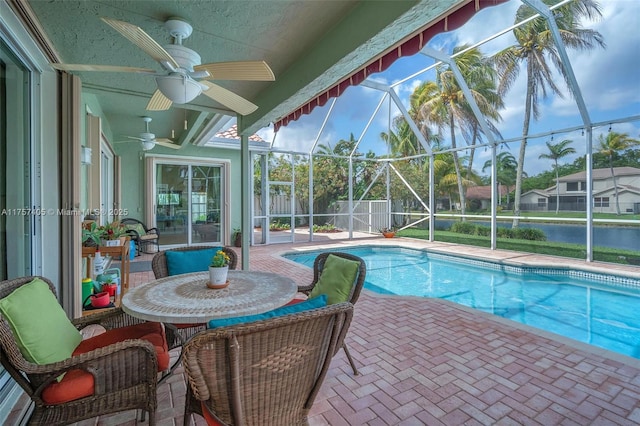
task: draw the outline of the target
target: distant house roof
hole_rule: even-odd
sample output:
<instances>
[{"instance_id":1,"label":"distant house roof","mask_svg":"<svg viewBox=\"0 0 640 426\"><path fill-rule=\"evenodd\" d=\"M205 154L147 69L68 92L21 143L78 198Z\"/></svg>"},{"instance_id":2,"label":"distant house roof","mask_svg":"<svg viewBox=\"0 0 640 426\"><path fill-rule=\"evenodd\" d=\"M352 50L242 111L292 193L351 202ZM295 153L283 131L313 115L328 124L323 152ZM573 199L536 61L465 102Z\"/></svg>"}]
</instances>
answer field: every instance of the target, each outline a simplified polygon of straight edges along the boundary
<instances>
[{"instance_id":1,"label":"distant house roof","mask_svg":"<svg viewBox=\"0 0 640 426\"><path fill-rule=\"evenodd\" d=\"M529 194L536 194L542 197L548 198L550 195L549 193L545 192L545 190L534 189L526 192L522 194L523 197Z\"/></svg>"},{"instance_id":2,"label":"distant house roof","mask_svg":"<svg viewBox=\"0 0 640 426\"><path fill-rule=\"evenodd\" d=\"M491 186L476 186L468 187L466 191L466 199L491 200ZM507 194L507 189L504 185L500 185L499 188L500 196L503 196Z\"/></svg>"},{"instance_id":3,"label":"distant house roof","mask_svg":"<svg viewBox=\"0 0 640 426\"><path fill-rule=\"evenodd\" d=\"M225 139L240 140L240 137L237 132L237 124L235 124L223 131L220 131L214 135L215 138ZM249 140L256 142L265 142L261 137L256 134L252 134L254 135L249 136Z\"/></svg>"},{"instance_id":4,"label":"distant house roof","mask_svg":"<svg viewBox=\"0 0 640 426\"><path fill-rule=\"evenodd\" d=\"M618 185L618 193L621 194L627 192L629 192L640 195L640 188L630 185ZM599 191L594 191L594 196L601 195L606 193L610 193L614 191L614 187L610 186Z\"/></svg>"},{"instance_id":5,"label":"distant house roof","mask_svg":"<svg viewBox=\"0 0 640 426\"><path fill-rule=\"evenodd\" d=\"M615 167L614 170L615 175L618 176L640 175L640 169L632 167ZM611 170L608 168L604 168L600 169L596 169L592 170L592 178L595 180L601 180L606 179L611 177ZM559 182L575 181L586 180L586 171L582 171L580 172L565 176L559 178Z\"/></svg>"}]
</instances>

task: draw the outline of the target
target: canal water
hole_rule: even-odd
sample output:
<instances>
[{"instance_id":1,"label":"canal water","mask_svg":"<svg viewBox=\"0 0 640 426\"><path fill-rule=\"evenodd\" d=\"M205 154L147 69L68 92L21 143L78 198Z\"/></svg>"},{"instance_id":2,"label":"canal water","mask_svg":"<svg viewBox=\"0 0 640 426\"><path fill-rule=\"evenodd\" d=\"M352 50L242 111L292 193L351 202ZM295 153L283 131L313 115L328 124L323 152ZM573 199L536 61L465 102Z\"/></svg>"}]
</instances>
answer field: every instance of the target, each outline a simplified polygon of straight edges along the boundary
<instances>
[{"instance_id":1,"label":"canal water","mask_svg":"<svg viewBox=\"0 0 640 426\"><path fill-rule=\"evenodd\" d=\"M633 227L611 226L604 227L600 226L594 226L593 231L593 242L594 246L640 251L640 227ZM545 234L548 241L581 244L586 244L586 226L582 225L560 224L540 224L522 223L522 220L519 226L522 228L533 228L542 230ZM448 229L454 221L446 220L436 220L436 229ZM498 227L511 227L511 222L498 222ZM473 223L485 226L490 226L490 222L477 222L473 221Z\"/></svg>"}]
</instances>

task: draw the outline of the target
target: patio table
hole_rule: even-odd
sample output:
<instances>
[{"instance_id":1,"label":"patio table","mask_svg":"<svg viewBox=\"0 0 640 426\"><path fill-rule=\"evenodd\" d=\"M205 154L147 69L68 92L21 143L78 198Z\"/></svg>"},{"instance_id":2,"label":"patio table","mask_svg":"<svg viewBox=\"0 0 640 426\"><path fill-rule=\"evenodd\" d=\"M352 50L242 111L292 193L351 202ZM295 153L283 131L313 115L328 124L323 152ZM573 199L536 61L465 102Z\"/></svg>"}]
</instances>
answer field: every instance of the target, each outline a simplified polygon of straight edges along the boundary
<instances>
[{"instance_id":1,"label":"patio table","mask_svg":"<svg viewBox=\"0 0 640 426\"><path fill-rule=\"evenodd\" d=\"M122 298L122 310L135 317L146 320L177 324L202 323L215 318L224 318L262 313L284 305L294 298L298 288L293 280L287 277L269 272L249 271L232 271L228 273L229 285L222 289L210 289L206 285L209 279L208 272L199 272L165 277L129 290Z\"/></svg>"}]
</instances>

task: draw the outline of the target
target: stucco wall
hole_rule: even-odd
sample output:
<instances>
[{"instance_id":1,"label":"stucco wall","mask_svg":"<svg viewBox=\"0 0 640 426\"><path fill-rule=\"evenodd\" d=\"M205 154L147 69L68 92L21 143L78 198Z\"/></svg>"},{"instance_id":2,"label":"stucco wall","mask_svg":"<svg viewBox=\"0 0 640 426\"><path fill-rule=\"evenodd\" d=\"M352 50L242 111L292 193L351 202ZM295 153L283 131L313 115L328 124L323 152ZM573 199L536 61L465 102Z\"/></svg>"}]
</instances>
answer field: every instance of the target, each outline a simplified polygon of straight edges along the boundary
<instances>
[{"instance_id":1,"label":"stucco wall","mask_svg":"<svg viewBox=\"0 0 640 426\"><path fill-rule=\"evenodd\" d=\"M153 155L171 155L179 162L181 157L188 157L192 158L231 160L230 175L230 191L228 195L230 206L231 229L240 226L241 191L240 182L241 177L240 168L240 151L234 150L200 147L189 145L179 150L175 150L157 145L151 151L143 152L138 143L115 143L116 154L121 157L122 180L122 208L128 210L128 216L145 221L145 208L152 208L145 205L145 193L146 189L145 180L146 154Z\"/></svg>"}]
</instances>

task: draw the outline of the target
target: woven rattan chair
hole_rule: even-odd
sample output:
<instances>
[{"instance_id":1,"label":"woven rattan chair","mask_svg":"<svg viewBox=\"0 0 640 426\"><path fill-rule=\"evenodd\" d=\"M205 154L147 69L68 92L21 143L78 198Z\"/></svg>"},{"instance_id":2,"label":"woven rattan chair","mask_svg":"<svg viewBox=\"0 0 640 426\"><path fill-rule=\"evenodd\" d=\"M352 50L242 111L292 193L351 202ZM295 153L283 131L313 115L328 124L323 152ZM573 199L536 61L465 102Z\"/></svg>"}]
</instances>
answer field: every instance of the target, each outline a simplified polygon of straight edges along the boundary
<instances>
[{"instance_id":1,"label":"woven rattan chair","mask_svg":"<svg viewBox=\"0 0 640 426\"><path fill-rule=\"evenodd\" d=\"M142 340L126 340L54 363L41 365L32 363L25 359L19 348L9 323L0 314L0 362L31 399L34 407L29 424L59 425L72 423L101 415L135 409L140 409L149 413L149 424L154 424L156 407L157 363L156 351L150 342ZM74 370L83 370L92 374L95 382L93 395L58 404L47 404L43 399L43 391L60 376ZM98 313L71 321L79 330L91 324L98 324L107 329L112 329L141 323L118 309L112 309L107 312ZM23 277L17 279L0 282L0 299L5 298L15 290L37 278L47 283L54 294L56 293L52 283L44 277Z\"/></svg>"},{"instance_id":2,"label":"woven rattan chair","mask_svg":"<svg viewBox=\"0 0 640 426\"><path fill-rule=\"evenodd\" d=\"M207 249L213 248L210 246L189 246L187 247L181 247L163 251L160 252L155 255L152 260L152 270L156 279L163 278L170 275L167 266L166 251L189 251ZM229 269L233 270L237 268L238 259L237 254L230 248L226 247L222 247L222 250L230 257Z\"/></svg>"},{"instance_id":3,"label":"woven rattan chair","mask_svg":"<svg viewBox=\"0 0 640 426\"><path fill-rule=\"evenodd\" d=\"M159 252L152 258L152 270L156 279L163 278L170 275L167 264L166 253L168 251L189 251L207 249L213 248L210 246L190 246L188 247L181 247ZM182 340L186 341L195 334L206 329L206 324L191 324L189 325L175 325ZM229 269L236 269L238 261L237 254L231 248L223 247L222 250L230 257ZM204 269L208 268L208 264Z\"/></svg>"},{"instance_id":4,"label":"woven rattan chair","mask_svg":"<svg viewBox=\"0 0 640 426\"><path fill-rule=\"evenodd\" d=\"M207 330L194 336L184 347L183 362L188 382L184 424L188 424L190 415L194 412L205 417L209 424L232 424L236 426L257 425L261 426L294 425L307 424L307 416L326 374L335 351L341 344L352 317L353 306L346 302L321 308L255 322Z\"/></svg>"},{"instance_id":5,"label":"woven rattan chair","mask_svg":"<svg viewBox=\"0 0 640 426\"><path fill-rule=\"evenodd\" d=\"M348 299L351 304L355 304L358 299L365 282L366 272L366 265L363 259L357 256L351 254L339 252L325 252L317 256L314 262L314 275L313 282L306 286L299 286L298 291L307 295L309 295L317 283L322 273L327 257L331 254L346 259L358 262L359 264L359 268ZM354 375L358 375L358 371L354 361L346 344L343 342L342 347L344 350L353 371Z\"/></svg>"}]
</instances>

